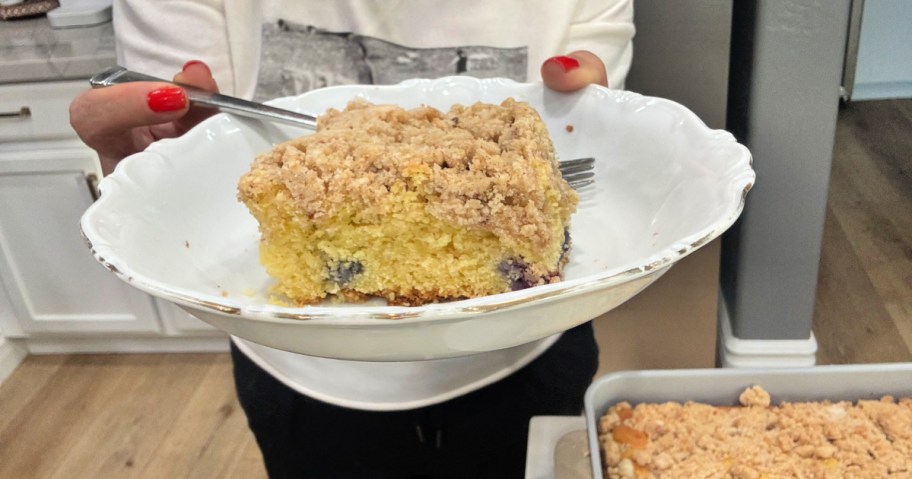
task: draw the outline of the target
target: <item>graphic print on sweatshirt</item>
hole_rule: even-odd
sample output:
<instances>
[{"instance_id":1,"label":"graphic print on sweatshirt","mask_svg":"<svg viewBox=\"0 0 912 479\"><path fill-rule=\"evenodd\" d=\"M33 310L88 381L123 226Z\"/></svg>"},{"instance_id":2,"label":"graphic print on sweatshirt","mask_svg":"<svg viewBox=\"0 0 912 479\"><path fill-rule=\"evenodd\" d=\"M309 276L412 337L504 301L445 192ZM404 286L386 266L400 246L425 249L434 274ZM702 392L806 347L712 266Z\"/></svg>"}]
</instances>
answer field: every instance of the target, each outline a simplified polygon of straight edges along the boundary
<instances>
[{"instance_id":1,"label":"graphic print on sweatshirt","mask_svg":"<svg viewBox=\"0 0 912 479\"><path fill-rule=\"evenodd\" d=\"M279 20L263 24L262 33L260 66L255 97L255 101L263 101L278 97L296 95L314 89L328 86L348 84L394 84L404 80L416 78L435 78L453 75L466 75L480 78L501 77L524 82L527 69L528 53L526 47L500 48L481 46L461 46L442 48L412 48L385 41L377 38L350 33L331 32L311 26Z\"/></svg>"}]
</instances>

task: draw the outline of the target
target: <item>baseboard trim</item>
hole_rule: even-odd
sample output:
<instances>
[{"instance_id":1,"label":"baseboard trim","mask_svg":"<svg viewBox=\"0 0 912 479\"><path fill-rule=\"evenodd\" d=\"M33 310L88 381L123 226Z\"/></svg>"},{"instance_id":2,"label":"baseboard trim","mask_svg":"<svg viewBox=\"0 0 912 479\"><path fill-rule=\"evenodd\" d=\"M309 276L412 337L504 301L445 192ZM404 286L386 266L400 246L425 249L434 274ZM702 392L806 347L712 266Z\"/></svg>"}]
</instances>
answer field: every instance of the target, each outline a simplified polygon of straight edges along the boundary
<instances>
[{"instance_id":1,"label":"baseboard trim","mask_svg":"<svg viewBox=\"0 0 912 479\"><path fill-rule=\"evenodd\" d=\"M878 100L912 98L912 81L900 81L898 82L881 82L857 83L853 86L850 100L855 101Z\"/></svg>"},{"instance_id":2,"label":"baseboard trim","mask_svg":"<svg viewBox=\"0 0 912 479\"><path fill-rule=\"evenodd\" d=\"M120 338L116 337L96 338L89 337L81 338L28 338L23 340L30 354L134 353L172 353L189 352L193 353L214 352L227 352L229 348L229 338L225 336L206 336L204 337L184 337Z\"/></svg>"},{"instance_id":3,"label":"baseboard trim","mask_svg":"<svg viewBox=\"0 0 912 479\"><path fill-rule=\"evenodd\" d=\"M0 384L2 384L5 380L19 365L28 355L28 349L22 344L22 340L11 339L0 337Z\"/></svg>"},{"instance_id":4,"label":"baseboard trim","mask_svg":"<svg viewBox=\"0 0 912 479\"><path fill-rule=\"evenodd\" d=\"M719 361L722 367L739 368L792 367L807 367L816 365L817 341L812 332L807 340L746 340L735 337L732 332L731 322L726 302L720 293L718 307L719 329Z\"/></svg>"}]
</instances>

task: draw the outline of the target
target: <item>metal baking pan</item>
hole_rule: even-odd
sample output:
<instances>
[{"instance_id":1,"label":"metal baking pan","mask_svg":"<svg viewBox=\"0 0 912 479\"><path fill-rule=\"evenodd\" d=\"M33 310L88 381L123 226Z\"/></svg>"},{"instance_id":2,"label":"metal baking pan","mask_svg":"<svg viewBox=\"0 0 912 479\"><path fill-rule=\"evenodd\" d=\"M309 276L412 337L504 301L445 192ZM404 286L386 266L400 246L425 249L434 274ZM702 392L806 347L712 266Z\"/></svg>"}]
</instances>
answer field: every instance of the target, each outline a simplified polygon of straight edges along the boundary
<instances>
[{"instance_id":1,"label":"metal baking pan","mask_svg":"<svg viewBox=\"0 0 912 479\"><path fill-rule=\"evenodd\" d=\"M613 373L597 379L588 388L585 398L585 415L593 479L603 479L601 453L598 440L598 419L614 404L625 401L635 404L644 402L693 401L729 406L738 404L738 396L747 387L759 385L769 392L774 403L781 402L876 399L886 395L897 397L912 397L912 363L823 366L795 368L769 369L706 369L637 371Z\"/></svg>"}]
</instances>

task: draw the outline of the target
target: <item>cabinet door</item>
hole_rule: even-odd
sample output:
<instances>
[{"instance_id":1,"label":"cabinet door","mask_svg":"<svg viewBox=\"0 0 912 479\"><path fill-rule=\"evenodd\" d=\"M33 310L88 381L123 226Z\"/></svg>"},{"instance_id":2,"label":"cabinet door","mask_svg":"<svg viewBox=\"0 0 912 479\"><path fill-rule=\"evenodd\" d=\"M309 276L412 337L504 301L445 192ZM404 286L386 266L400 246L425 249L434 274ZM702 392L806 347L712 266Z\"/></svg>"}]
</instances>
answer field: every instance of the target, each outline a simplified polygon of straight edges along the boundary
<instances>
[{"instance_id":1,"label":"cabinet door","mask_svg":"<svg viewBox=\"0 0 912 479\"><path fill-rule=\"evenodd\" d=\"M87 175L98 175L97 161L92 151L81 146L40 150L0 151L0 277L18 320L16 325L3 325L8 336L25 336L43 333L87 333L160 332L160 326L151 297L125 284L95 261L80 234L79 225L80 217L93 200L93 192L87 179Z\"/></svg>"}]
</instances>

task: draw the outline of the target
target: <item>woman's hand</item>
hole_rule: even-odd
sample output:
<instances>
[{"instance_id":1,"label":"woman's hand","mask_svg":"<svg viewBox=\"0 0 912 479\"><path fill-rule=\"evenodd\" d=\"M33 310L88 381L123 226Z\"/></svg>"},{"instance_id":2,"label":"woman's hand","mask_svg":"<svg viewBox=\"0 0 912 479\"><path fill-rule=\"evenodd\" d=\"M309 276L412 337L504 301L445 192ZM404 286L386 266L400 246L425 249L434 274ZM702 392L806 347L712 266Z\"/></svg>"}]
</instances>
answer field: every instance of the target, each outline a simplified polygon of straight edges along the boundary
<instances>
[{"instance_id":1,"label":"woman's hand","mask_svg":"<svg viewBox=\"0 0 912 479\"><path fill-rule=\"evenodd\" d=\"M567 92L579 90L590 84L596 84L604 86L608 86L607 72L604 63L593 53L586 51L576 51L564 56L558 56L550 58L543 63L541 69L541 75L545 85L553 90Z\"/></svg>"},{"instance_id":2,"label":"woman's hand","mask_svg":"<svg viewBox=\"0 0 912 479\"><path fill-rule=\"evenodd\" d=\"M84 143L98 152L104 174L110 173L121 159L129 155L143 150L156 140L179 136L204 119L217 112L213 109L190 108L186 95L182 89L171 84L150 82L134 82L85 91L74 99L70 106L70 123ZM184 65L183 71L174 76L175 82L198 87L210 91L219 91L208 65L198 61L191 61Z\"/></svg>"}]
</instances>

